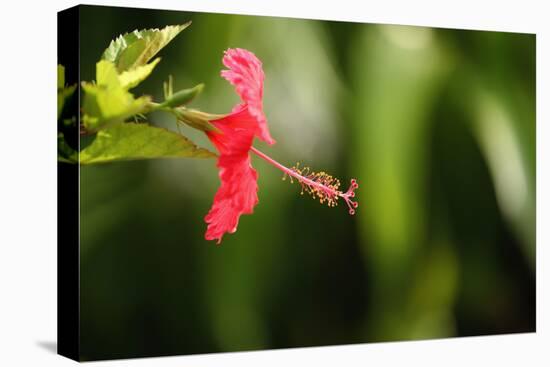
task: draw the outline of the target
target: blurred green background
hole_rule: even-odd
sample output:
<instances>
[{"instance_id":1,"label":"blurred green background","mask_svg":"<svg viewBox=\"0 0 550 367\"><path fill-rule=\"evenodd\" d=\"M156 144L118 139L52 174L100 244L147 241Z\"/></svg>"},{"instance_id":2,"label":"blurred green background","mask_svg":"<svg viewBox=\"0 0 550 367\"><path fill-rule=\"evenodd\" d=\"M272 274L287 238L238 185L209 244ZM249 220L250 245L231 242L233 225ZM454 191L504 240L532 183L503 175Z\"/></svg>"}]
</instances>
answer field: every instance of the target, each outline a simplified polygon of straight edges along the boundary
<instances>
[{"instance_id":1,"label":"blurred green background","mask_svg":"<svg viewBox=\"0 0 550 367\"><path fill-rule=\"evenodd\" d=\"M160 53L162 60L150 78L133 91L137 95L148 94L161 101L163 81L173 74L176 90L204 82L207 88L192 106L208 112L227 113L239 100L232 87L219 76L223 51L231 46L249 49L262 59L266 76L264 104L272 135L279 142L271 148L258 141L254 145L287 166L297 162L329 172L347 183L351 177L359 180L357 215L349 216L344 204L331 209L299 194L299 186L281 181L282 174L254 156L252 162L259 173L260 201L253 215L242 216L237 233L225 236L221 247L204 240L204 219L219 183L214 160L161 160L128 162L81 167L81 353L83 360L342 344L535 331L535 35L246 16L83 6L81 10L81 80L94 80L96 62L113 37L131 30L194 22ZM152 123L175 130L175 121L167 114L151 115ZM201 133L184 128L186 134L203 147L214 148Z\"/></svg>"}]
</instances>

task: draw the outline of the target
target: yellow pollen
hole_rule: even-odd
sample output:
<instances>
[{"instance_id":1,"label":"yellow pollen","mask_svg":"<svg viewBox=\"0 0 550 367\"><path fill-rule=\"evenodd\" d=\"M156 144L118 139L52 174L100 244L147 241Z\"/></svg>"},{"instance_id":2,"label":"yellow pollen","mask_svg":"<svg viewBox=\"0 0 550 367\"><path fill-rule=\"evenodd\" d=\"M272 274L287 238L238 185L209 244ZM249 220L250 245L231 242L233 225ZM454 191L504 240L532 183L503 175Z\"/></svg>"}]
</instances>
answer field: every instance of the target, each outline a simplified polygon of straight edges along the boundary
<instances>
[{"instance_id":1,"label":"yellow pollen","mask_svg":"<svg viewBox=\"0 0 550 367\"><path fill-rule=\"evenodd\" d=\"M301 190L300 194L303 195L306 191L313 199L318 199L321 204L325 203L330 207L336 206L338 198L341 193L340 189L340 181L323 171L319 172L314 172L308 167L300 167L300 162L297 162L295 166L290 169L307 180L299 180L301 186ZM291 183L293 183L293 177L289 176ZM283 180L285 180L288 174L284 174Z\"/></svg>"}]
</instances>

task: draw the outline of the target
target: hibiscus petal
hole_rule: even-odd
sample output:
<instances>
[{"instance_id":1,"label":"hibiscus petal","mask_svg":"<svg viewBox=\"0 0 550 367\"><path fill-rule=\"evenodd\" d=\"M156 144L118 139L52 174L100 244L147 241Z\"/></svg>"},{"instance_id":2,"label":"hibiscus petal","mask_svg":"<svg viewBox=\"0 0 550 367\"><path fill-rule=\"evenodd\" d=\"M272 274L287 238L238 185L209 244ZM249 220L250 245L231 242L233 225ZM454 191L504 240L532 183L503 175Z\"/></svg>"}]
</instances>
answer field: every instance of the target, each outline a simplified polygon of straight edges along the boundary
<instances>
[{"instance_id":1,"label":"hibiscus petal","mask_svg":"<svg viewBox=\"0 0 550 367\"><path fill-rule=\"evenodd\" d=\"M233 112L219 119L211 120L210 123L216 127L219 132L212 131L207 133L208 138L216 147L221 155L238 155L247 154L251 147L254 136L258 132L258 127L256 117L252 116L246 105L240 104L233 107Z\"/></svg>"},{"instance_id":2,"label":"hibiscus petal","mask_svg":"<svg viewBox=\"0 0 550 367\"><path fill-rule=\"evenodd\" d=\"M251 52L240 48L229 49L224 52L223 63L229 70L222 70L221 75L234 86L243 103L247 105L251 115L256 118L259 129L257 133L259 138L269 144L274 144L275 140L271 136L268 129L266 117L263 112L263 90L264 74L261 61Z\"/></svg>"},{"instance_id":3,"label":"hibiscus petal","mask_svg":"<svg viewBox=\"0 0 550 367\"><path fill-rule=\"evenodd\" d=\"M205 218L208 226L205 236L207 240L218 240L218 245L221 241L222 237L225 233L232 233L236 231L239 219L242 214L252 214L254 206L258 203L257 190L257 172L252 168L248 153L251 147L254 137L258 130L257 121L246 106L239 105L234 108L234 112L220 119L210 121L220 132L207 132L208 137L216 147L220 153L217 165L221 184L214 198L214 203Z\"/></svg>"},{"instance_id":4,"label":"hibiscus petal","mask_svg":"<svg viewBox=\"0 0 550 367\"><path fill-rule=\"evenodd\" d=\"M242 214L249 214L253 213L253 208L258 202L257 189L257 173L252 167L250 163L250 157L247 155L239 156L221 156L218 161L219 173L221 184L214 198L214 202L209 212L205 217L205 220L208 225L205 235L205 240L217 240L218 245L221 241L224 233L234 233L237 229L239 219Z\"/></svg>"}]
</instances>

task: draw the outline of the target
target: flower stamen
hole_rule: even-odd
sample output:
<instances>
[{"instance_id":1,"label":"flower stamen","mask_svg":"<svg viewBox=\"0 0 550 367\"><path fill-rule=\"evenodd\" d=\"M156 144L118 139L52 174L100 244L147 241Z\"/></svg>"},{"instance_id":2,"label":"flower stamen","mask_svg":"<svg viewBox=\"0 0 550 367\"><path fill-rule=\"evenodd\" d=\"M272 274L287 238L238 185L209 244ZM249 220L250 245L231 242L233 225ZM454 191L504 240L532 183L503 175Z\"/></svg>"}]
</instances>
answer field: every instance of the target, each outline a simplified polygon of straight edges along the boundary
<instances>
[{"instance_id":1,"label":"flower stamen","mask_svg":"<svg viewBox=\"0 0 550 367\"><path fill-rule=\"evenodd\" d=\"M299 162L291 168L287 168L253 147L251 147L251 151L272 165L284 172L283 181L288 176L292 184L294 178L301 184L301 196L305 192L314 198L319 200L321 204L325 203L330 207L335 207L338 203L338 199L341 198L345 201L348 207L350 215L354 215L359 203L351 199L355 197L355 190L359 187L356 180L352 178L348 190L344 192L340 190L340 181L332 176L323 171L319 172L314 172L308 167L301 167Z\"/></svg>"}]
</instances>

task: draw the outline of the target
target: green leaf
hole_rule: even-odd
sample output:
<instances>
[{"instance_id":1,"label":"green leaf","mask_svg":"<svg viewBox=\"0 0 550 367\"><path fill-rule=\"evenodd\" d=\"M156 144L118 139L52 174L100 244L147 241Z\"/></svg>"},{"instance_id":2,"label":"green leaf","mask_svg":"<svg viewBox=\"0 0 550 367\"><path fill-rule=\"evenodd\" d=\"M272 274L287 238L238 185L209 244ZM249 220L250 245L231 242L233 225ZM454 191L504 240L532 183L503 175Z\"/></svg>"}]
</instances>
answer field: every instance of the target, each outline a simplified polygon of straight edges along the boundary
<instances>
[{"instance_id":1,"label":"green leaf","mask_svg":"<svg viewBox=\"0 0 550 367\"><path fill-rule=\"evenodd\" d=\"M58 161L69 163L76 163L78 160L78 153L72 148L68 145L64 137L64 133L58 133Z\"/></svg>"},{"instance_id":2,"label":"green leaf","mask_svg":"<svg viewBox=\"0 0 550 367\"><path fill-rule=\"evenodd\" d=\"M161 158L211 158L217 155L203 148L199 148L191 141L185 137L169 130L144 124L125 123L115 125L103 130L99 131L94 141L86 148L80 152L80 164L87 164L102 163L116 161Z\"/></svg>"},{"instance_id":3,"label":"green leaf","mask_svg":"<svg viewBox=\"0 0 550 367\"><path fill-rule=\"evenodd\" d=\"M156 58L154 61L145 65L139 66L131 70L125 71L120 74L119 77L120 82L123 88L128 89L134 88L136 86L148 77L151 73L160 60L160 58Z\"/></svg>"},{"instance_id":4,"label":"green leaf","mask_svg":"<svg viewBox=\"0 0 550 367\"><path fill-rule=\"evenodd\" d=\"M64 106L65 102L68 98L72 96L76 88L76 86L74 85L69 87L58 90L57 101L57 118L59 119Z\"/></svg>"},{"instance_id":5,"label":"green leaf","mask_svg":"<svg viewBox=\"0 0 550 367\"><path fill-rule=\"evenodd\" d=\"M88 83L83 83L83 89L85 93L83 105L83 123L87 130L91 131L95 131L117 123L122 122L131 117L146 111L150 103L150 98L145 96L135 99L132 94L121 88L113 89L108 89Z\"/></svg>"},{"instance_id":6,"label":"green leaf","mask_svg":"<svg viewBox=\"0 0 550 367\"><path fill-rule=\"evenodd\" d=\"M65 87L65 69L62 65L58 65L57 70L57 118L59 119L61 115L66 99L70 97L74 92L76 88L75 84L74 86Z\"/></svg>"},{"instance_id":7,"label":"green leaf","mask_svg":"<svg viewBox=\"0 0 550 367\"><path fill-rule=\"evenodd\" d=\"M148 109L151 101L150 97L145 96L135 99L133 95L125 89L121 81L113 63L109 61L102 60L96 64L96 74L97 84L83 82L82 86L84 93L83 104L82 108L83 112L83 123L87 130L92 131L96 131L116 123L122 122L131 117L138 114L143 113ZM125 79L131 81L132 77Z\"/></svg>"},{"instance_id":8,"label":"green leaf","mask_svg":"<svg viewBox=\"0 0 550 367\"><path fill-rule=\"evenodd\" d=\"M107 88L112 89L120 88L121 86L118 73L114 64L112 62L101 60L96 64L96 79L97 85Z\"/></svg>"},{"instance_id":9,"label":"green leaf","mask_svg":"<svg viewBox=\"0 0 550 367\"><path fill-rule=\"evenodd\" d=\"M77 120L76 116L72 116L69 118L64 118L62 121L63 126L67 127L72 126L76 126L77 122Z\"/></svg>"},{"instance_id":10,"label":"green leaf","mask_svg":"<svg viewBox=\"0 0 550 367\"><path fill-rule=\"evenodd\" d=\"M181 25L167 26L161 30L157 29L137 30L120 36L111 42L109 46L102 55L102 59L113 62L116 66L119 73L134 68L145 65L150 60L164 47L182 31L189 26L191 21Z\"/></svg>"},{"instance_id":11,"label":"green leaf","mask_svg":"<svg viewBox=\"0 0 550 367\"><path fill-rule=\"evenodd\" d=\"M65 84L65 69L63 65L58 64L57 69L57 88L58 90L64 88Z\"/></svg>"}]
</instances>

